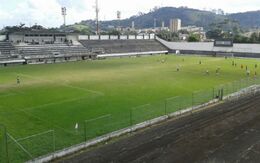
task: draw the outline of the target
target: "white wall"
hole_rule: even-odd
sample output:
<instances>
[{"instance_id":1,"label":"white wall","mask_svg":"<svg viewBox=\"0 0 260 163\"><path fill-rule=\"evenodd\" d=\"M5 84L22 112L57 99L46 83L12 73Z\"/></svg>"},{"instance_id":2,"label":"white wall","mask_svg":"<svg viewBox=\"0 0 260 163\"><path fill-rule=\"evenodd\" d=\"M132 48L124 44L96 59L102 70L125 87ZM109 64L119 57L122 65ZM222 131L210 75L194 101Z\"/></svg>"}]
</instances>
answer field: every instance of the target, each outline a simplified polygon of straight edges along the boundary
<instances>
[{"instance_id":1,"label":"white wall","mask_svg":"<svg viewBox=\"0 0 260 163\"><path fill-rule=\"evenodd\" d=\"M67 40L78 41L79 37L78 35L67 35Z\"/></svg>"},{"instance_id":2,"label":"white wall","mask_svg":"<svg viewBox=\"0 0 260 163\"><path fill-rule=\"evenodd\" d=\"M88 35L79 35L79 40L88 40Z\"/></svg>"},{"instance_id":3,"label":"white wall","mask_svg":"<svg viewBox=\"0 0 260 163\"><path fill-rule=\"evenodd\" d=\"M145 34L144 39L148 40L149 38L150 40L149 36L150 35L146 35Z\"/></svg>"},{"instance_id":4,"label":"white wall","mask_svg":"<svg viewBox=\"0 0 260 163\"><path fill-rule=\"evenodd\" d=\"M150 34L150 39L155 39L155 34Z\"/></svg>"},{"instance_id":5,"label":"white wall","mask_svg":"<svg viewBox=\"0 0 260 163\"><path fill-rule=\"evenodd\" d=\"M138 40L142 40L143 39L143 35L138 35L137 38Z\"/></svg>"},{"instance_id":6,"label":"white wall","mask_svg":"<svg viewBox=\"0 0 260 163\"><path fill-rule=\"evenodd\" d=\"M99 36L97 35L90 35L90 40L99 40Z\"/></svg>"},{"instance_id":7,"label":"white wall","mask_svg":"<svg viewBox=\"0 0 260 163\"><path fill-rule=\"evenodd\" d=\"M120 38L122 40L127 40L127 35L121 35Z\"/></svg>"},{"instance_id":8,"label":"white wall","mask_svg":"<svg viewBox=\"0 0 260 163\"><path fill-rule=\"evenodd\" d=\"M110 35L110 40L118 40L118 35Z\"/></svg>"},{"instance_id":9,"label":"white wall","mask_svg":"<svg viewBox=\"0 0 260 163\"><path fill-rule=\"evenodd\" d=\"M0 41L2 41L6 40L6 35L0 35Z\"/></svg>"},{"instance_id":10,"label":"white wall","mask_svg":"<svg viewBox=\"0 0 260 163\"><path fill-rule=\"evenodd\" d=\"M109 40L109 35L101 35L100 38L102 40Z\"/></svg>"},{"instance_id":11,"label":"white wall","mask_svg":"<svg viewBox=\"0 0 260 163\"><path fill-rule=\"evenodd\" d=\"M132 35L126 36L128 35L122 35L120 36L120 40L127 40L127 38L130 40L138 39L139 40L144 39L148 40L149 39L155 39L155 35L154 34L150 34L150 38L149 35L137 35L139 36ZM97 35L89 35L91 36L85 35L79 35L78 38L80 40L99 40L99 36ZM100 35L100 39L103 40L109 40L109 36L110 38L110 40L118 40L118 35Z\"/></svg>"},{"instance_id":12,"label":"white wall","mask_svg":"<svg viewBox=\"0 0 260 163\"><path fill-rule=\"evenodd\" d=\"M137 37L134 35L129 35L129 39L135 39Z\"/></svg>"},{"instance_id":13,"label":"white wall","mask_svg":"<svg viewBox=\"0 0 260 163\"><path fill-rule=\"evenodd\" d=\"M15 43L18 41L24 41L24 36L22 35L9 35L9 40L14 42Z\"/></svg>"}]
</instances>

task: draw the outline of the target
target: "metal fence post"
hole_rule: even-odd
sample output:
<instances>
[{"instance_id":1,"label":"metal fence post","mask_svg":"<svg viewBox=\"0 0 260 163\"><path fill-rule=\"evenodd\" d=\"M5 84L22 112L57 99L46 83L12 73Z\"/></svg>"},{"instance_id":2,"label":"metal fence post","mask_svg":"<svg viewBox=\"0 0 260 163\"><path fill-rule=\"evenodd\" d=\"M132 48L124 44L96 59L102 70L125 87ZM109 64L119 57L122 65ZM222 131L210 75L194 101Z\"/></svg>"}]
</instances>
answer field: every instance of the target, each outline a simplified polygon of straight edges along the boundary
<instances>
[{"instance_id":1,"label":"metal fence post","mask_svg":"<svg viewBox=\"0 0 260 163\"><path fill-rule=\"evenodd\" d=\"M192 92L192 109L194 105L194 92Z\"/></svg>"},{"instance_id":2,"label":"metal fence post","mask_svg":"<svg viewBox=\"0 0 260 163\"><path fill-rule=\"evenodd\" d=\"M1 148L5 151L5 155L4 152L2 153L4 154L3 157L5 157L5 162L8 163L9 163L9 157L8 146L8 142L7 138L8 140L7 134L7 130L5 126L1 124L0 125L0 130L2 127L2 133L3 131L2 135L3 133L2 137L3 135L3 144L2 145L4 146L0 147Z\"/></svg>"},{"instance_id":3,"label":"metal fence post","mask_svg":"<svg viewBox=\"0 0 260 163\"><path fill-rule=\"evenodd\" d=\"M167 115L167 98L165 101L165 115Z\"/></svg>"},{"instance_id":4,"label":"metal fence post","mask_svg":"<svg viewBox=\"0 0 260 163\"><path fill-rule=\"evenodd\" d=\"M212 98L214 101L215 97L215 88L213 86L213 94Z\"/></svg>"},{"instance_id":5,"label":"metal fence post","mask_svg":"<svg viewBox=\"0 0 260 163\"><path fill-rule=\"evenodd\" d=\"M52 134L53 140L52 139L53 142L53 152L55 152L56 146L55 134L55 130L53 130L53 136Z\"/></svg>"},{"instance_id":6,"label":"metal fence post","mask_svg":"<svg viewBox=\"0 0 260 163\"><path fill-rule=\"evenodd\" d=\"M86 143L87 139L87 134L86 131L87 133L86 128L86 121L84 121L84 139Z\"/></svg>"},{"instance_id":7,"label":"metal fence post","mask_svg":"<svg viewBox=\"0 0 260 163\"><path fill-rule=\"evenodd\" d=\"M6 162L9 163L9 159L8 146L7 133L6 127L3 125L3 129L5 142L4 146L5 144L6 156Z\"/></svg>"},{"instance_id":8,"label":"metal fence post","mask_svg":"<svg viewBox=\"0 0 260 163\"><path fill-rule=\"evenodd\" d=\"M133 124L132 113L132 107L130 110L130 126L134 125Z\"/></svg>"}]
</instances>

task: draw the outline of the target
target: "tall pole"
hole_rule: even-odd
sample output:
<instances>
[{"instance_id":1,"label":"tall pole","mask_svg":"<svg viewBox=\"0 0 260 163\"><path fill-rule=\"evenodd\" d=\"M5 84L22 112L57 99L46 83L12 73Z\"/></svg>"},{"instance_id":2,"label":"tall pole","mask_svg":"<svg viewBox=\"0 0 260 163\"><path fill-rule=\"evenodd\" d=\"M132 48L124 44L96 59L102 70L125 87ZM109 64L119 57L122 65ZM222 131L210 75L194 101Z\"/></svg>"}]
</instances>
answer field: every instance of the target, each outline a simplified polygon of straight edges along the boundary
<instances>
[{"instance_id":1,"label":"tall pole","mask_svg":"<svg viewBox=\"0 0 260 163\"><path fill-rule=\"evenodd\" d=\"M64 24L62 25L66 26L66 19L67 11L66 7L62 7L62 15L64 20Z\"/></svg>"},{"instance_id":2,"label":"tall pole","mask_svg":"<svg viewBox=\"0 0 260 163\"><path fill-rule=\"evenodd\" d=\"M99 32L99 11L98 0L96 0L96 7L95 5L96 9L96 33L98 36Z\"/></svg>"},{"instance_id":3,"label":"tall pole","mask_svg":"<svg viewBox=\"0 0 260 163\"><path fill-rule=\"evenodd\" d=\"M121 23L120 25L121 16L121 12L119 11L117 11L117 15L118 23L118 31L122 30L121 29L120 27Z\"/></svg>"}]
</instances>

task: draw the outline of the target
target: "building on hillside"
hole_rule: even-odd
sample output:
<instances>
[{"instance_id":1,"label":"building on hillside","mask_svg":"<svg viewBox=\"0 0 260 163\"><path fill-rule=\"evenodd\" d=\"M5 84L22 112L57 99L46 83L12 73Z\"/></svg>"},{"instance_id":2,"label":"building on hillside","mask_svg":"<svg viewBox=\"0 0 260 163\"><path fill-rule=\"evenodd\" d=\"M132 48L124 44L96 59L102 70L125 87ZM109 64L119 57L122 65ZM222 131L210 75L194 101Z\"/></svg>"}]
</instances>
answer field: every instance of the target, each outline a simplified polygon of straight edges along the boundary
<instances>
[{"instance_id":1,"label":"building on hillside","mask_svg":"<svg viewBox=\"0 0 260 163\"><path fill-rule=\"evenodd\" d=\"M175 33L179 31L180 29L181 31L181 19L171 19L170 22L170 26L169 27L171 32L175 32Z\"/></svg>"},{"instance_id":2,"label":"building on hillside","mask_svg":"<svg viewBox=\"0 0 260 163\"><path fill-rule=\"evenodd\" d=\"M191 26L184 26L186 27L181 27L181 30L187 31L189 34L193 34L198 35L201 41L204 41L206 38L206 32L205 32L203 27ZM188 38L187 36L186 38Z\"/></svg>"},{"instance_id":3,"label":"building on hillside","mask_svg":"<svg viewBox=\"0 0 260 163\"><path fill-rule=\"evenodd\" d=\"M186 27L181 27L181 30L186 30L188 32L203 32L204 30L204 28L203 27L191 26L184 26Z\"/></svg>"}]
</instances>

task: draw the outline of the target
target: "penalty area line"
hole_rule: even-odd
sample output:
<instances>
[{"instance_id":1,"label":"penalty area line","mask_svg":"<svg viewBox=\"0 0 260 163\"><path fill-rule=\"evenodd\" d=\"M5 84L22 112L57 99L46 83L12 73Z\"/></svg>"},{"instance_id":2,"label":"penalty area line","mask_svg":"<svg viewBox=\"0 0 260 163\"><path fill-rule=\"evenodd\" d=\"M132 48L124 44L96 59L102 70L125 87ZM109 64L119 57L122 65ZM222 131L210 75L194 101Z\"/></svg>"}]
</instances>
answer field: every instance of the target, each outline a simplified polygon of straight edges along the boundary
<instances>
[{"instance_id":1,"label":"penalty area line","mask_svg":"<svg viewBox=\"0 0 260 163\"><path fill-rule=\"evenodd\" d=\"M62 86L75 89L80 90L87 92L88 92L102 96L106 95L102 92L88 89L82 87L74 86L70 84L65 84L65 83L63 84L59 84ZM20 73L16 73L16 75L22 76L33 79L40 81L42 81L50 83L55 83L54 81L43 79L31 76L31 75L24 74Z\"/></svg>"}]
</instances>

